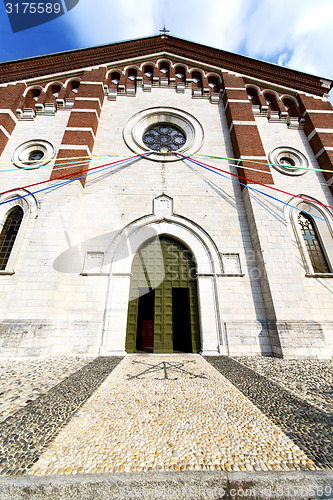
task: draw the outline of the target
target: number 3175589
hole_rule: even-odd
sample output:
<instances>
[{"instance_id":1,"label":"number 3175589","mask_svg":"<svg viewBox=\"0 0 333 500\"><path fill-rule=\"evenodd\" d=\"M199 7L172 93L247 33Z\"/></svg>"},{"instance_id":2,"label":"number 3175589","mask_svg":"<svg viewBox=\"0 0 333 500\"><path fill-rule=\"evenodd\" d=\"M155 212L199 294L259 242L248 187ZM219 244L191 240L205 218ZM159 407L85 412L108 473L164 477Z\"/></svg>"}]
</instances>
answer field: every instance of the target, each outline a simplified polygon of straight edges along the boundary
<instances>
[{"instance_id":1,"label":"number 3175589","mask_svg":"<svg viewBox=\"0 0 333 500\"><path fill-rule=\"evenodd\" d=\"M37 3L29 2L26 3L6 3L6 10L7 14L49 14L59 14L61 10L61 3L49 3L39 2Z\"/></svg>"}]
</instances>

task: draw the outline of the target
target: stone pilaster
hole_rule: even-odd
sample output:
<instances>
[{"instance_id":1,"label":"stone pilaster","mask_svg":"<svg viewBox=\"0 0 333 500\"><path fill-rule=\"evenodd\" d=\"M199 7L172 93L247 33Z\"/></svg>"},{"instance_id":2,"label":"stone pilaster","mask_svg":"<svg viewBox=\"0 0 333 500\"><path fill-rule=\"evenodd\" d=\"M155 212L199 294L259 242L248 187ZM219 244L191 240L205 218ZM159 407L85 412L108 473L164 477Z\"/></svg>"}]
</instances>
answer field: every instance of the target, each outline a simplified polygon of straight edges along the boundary
<instances>
[{"instance_id":1,"label":"stone pilaster","mask_svg":"<svg viewBox=\"0 0 333 500\"><path fill-rule=\"evenodd\" d=\"M66 175L80 176L80 172L88 169L89 163L87 162L77 163L73 166L69 165L65 170L61 164L66 163L65 158L73 158L74 162L76 157L88 157L82 160L87 159L91 156L95 141L102 106L104 99L104 91L103 87L106 70L105 68L97 68L99 69L88 70L84 72L74 104L63 137L56 161L51 175L51 179ZM85 177L83 177L80 182L85 185Z\"/></svg>"},{"instance_id":2,"label":"stone pilaster","mask_svg":"<svg viewBox=\"0 0 333 500\"><path fill-rule=\"evenodd\" d=\"M314 97L302 94L298 94L298 99L303 116L305 120L304 129L312 149L316 157L320 167L325 170L331 170L332 172L322 172L333 194L333 108L330 102L318 97Z\"/></svg>"},{"instance_id":3,"label":"stone pilaster","mask_svg":"<svg viewBox=\"0 0 333 500\"><path fill-rule=\"evenodd\" d=\"M224 72L222 73L224 86L223 100L235 158L247 160L254 160L267 162L265 153L254 116L251 103L248 98L243 77ZM240 181L247 184L257 182L268 184L274 184L269 166L247 161L243 163L240 161L239 174L247 179ZM249 167L260 171L259 173L243 167Z\"/></svg>"},{"instance_id":4,"label":"stone pilaster","mask_svg":"<svg viewBox=\"0 0 333 500\"><path fill-rule=\"evenodd\" d=\"M1 155L15 127L17 119L16 118L16 110L22 98L22 95L26 85L22 83L0 87L0 155Z\"/></svg>"}]
</instances>

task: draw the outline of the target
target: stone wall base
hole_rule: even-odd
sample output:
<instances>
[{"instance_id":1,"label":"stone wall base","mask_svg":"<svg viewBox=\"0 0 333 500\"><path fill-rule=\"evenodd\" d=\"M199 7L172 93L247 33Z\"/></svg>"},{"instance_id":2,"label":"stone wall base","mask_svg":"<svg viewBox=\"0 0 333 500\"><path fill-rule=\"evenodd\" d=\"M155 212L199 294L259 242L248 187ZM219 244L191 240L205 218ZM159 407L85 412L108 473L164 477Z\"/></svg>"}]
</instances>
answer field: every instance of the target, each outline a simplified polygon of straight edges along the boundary
<instances>
[{"instance_id":1,"label":"stone wall base","mask_svg":"<svg viewBox=\"0 0 333 500\"><path fill-rule=\"evenodd\" d=\"M272 343L269 334L267 321L231 321L224 323L224 328L228 349L228 353L230 356L251 355L273 355Z\"/></svg>"},{"instance_id":2,"label":"stone wall base","mask_svg":"<svg viewBox=\"0 0 333 500\"><path fill-rule=\"evenodd\" d=\"M78 320L74 321L56 321L52 322L47 320L7 320L0 323L0 358L39 358L51 356L97 356L99 347L101 340L101 333L102 325L98 322L82 321Z\"/></svg>"},{"instance_id":3,"label":"stone wall base","mask_svg":"<svg viewBox=\"0 0 333 500\"><path fill-rule=\"evenodd\" d=\"M327 359L332 358L333 336L333 323L325 322L321 323L305 321L233 321L224 323L224 344L217 346L216 350L204 352L204 354L239 356L248 355L255 355L274 356L286 358L304 358ZM127 354L115 345L106 349L101 346L102 323L98 322L73 320L57 322L52 322L45 320L7 320L0 323L0 358L41 358L51 356L77 356L122 355Z\"/></svg>"},{"instance_id":4,"label":"stone wall base","mask_svg":"<svg viewBox=\"0 0 333 500\"><path fill-rule=\"evenodd\" d=\"M282 356L284 358L304 358L327 359L332 358L332 347L329 341L329 336L333 330L333 324L304 321L277 321L268 323L268 328L272 335L277 335L280 341Z\"/></svg>"}]
</instances>

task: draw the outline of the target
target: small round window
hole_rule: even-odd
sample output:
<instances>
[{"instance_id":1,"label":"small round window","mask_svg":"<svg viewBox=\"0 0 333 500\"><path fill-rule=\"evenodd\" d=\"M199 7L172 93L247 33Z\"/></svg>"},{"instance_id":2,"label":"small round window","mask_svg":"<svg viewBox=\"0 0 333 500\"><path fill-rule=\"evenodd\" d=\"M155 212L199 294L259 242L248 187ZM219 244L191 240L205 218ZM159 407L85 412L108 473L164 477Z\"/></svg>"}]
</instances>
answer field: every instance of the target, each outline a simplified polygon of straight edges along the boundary
<instances>
[{"instance_id":1,"label":"small round window","mask_svg":"<svg viewBox=\"0 0 333 500\"><path fill-rule=\"evenodd\" d=\"M275 169L284 174L289 175L295 176L302 175L307 172L308 166L308 161L304 154L297 150L293 148L289 147L279 147L272 150L269 154L269 161Z\"/></svg>"},{"instance_id":2,"label":"small round window","mask_svg":"<svg viewBox=\"0 0 333 500\"><path fill-rule=\"evenodd\" d=\"M184 133L179 129L172 125L165 123L163 124L157 124L152 126L144 133L143 138L143 143L150 149L154 151L165 153L179 150L186 142L186 138Z\"/></svg>"},{"instance_id":3,"label":"small round window","mask_svg":"<svg viewBox=\"0 0 333 500\"><path fill-rule=\"evenodd\" d=\"M52 144L47 141L43 140L32 140L24 143L19 146L14 152L12 157L12 161L17 167L25 169L34 169L47 164L55 155L55 150Z\"/></svg>"},{"instance_id":4,"label":"small round window","mask_svg":"<svg viewBox=\"0 0 333 500\"><path fill-rule=\"evenodd\" d=\"M35 150L31 152L30 152L28 156L28 160L31 161L37 161L41 160L44 156L44 153L40 150Z\"/></svg>"},{"instance_id":5,"label":"small round window","mask_svg":"<svg viewBox=\"0 0 333 500\"><path fill-rule=\"evenodd\" d=\"M295 161L291 158L283 156L279 160L279 164L284 166L291 167L295 167Z\"/></svg>"}]
</instances>

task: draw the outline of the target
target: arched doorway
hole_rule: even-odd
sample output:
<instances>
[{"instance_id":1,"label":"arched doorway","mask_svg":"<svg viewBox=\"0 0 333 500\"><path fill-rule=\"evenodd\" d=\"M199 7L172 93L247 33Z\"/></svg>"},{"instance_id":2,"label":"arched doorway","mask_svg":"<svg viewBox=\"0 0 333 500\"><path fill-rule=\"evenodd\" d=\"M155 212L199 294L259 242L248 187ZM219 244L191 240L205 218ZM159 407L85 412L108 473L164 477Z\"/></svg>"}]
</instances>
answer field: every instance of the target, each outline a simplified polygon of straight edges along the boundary
<instances>
[{"instance_id":1,"label":"arched doorway","mask_svg":"<svg viewBox=\"0 0 333 500\"><path fill-rule=\"evenodd\" d=\"M179 242L166 236L162 236L150 241L140 248L133 259L126 337L126 353L141 351L165 353L179 352L200 352L200 340L196 272L196 265L189 250Z\"/></svg>"}]
</instances>

